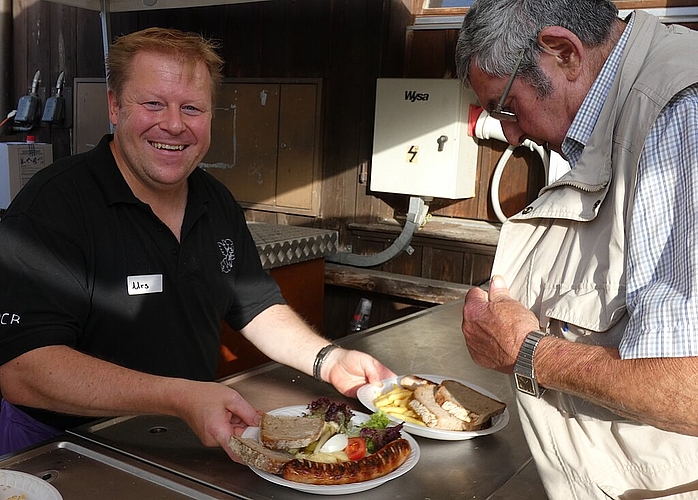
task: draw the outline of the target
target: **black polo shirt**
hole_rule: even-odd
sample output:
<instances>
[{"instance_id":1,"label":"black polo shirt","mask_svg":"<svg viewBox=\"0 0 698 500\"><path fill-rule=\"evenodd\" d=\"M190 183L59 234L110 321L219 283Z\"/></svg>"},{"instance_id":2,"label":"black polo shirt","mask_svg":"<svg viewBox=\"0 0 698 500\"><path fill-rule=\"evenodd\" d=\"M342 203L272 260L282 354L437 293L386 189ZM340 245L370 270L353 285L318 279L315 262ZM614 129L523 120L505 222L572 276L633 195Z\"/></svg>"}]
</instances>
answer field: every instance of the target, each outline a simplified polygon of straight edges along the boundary
<instances>
[{"instance_id":1,"label":"black polo shirt","mask_svg":"<svg viewBox=\"0 0 698 500\"><path fill-rule=\"evenodd\" d=\"M112 136L107 136L90 152L59 160L37 173L13 201L0 224L0 365L33 348L50 345L67 345L85 353L146 373L200 380L213 380L217 368L221 319L238 331L270 305L284 303L277 284L261 267L259 256L246 224L243 212L226 187L199 168L189 178L189 196L179 242L154 213L134 196L119 171L108 146ZM45 423L63 428L71 424L55 415L27 410Z\"/></svg>"}]
</instances>

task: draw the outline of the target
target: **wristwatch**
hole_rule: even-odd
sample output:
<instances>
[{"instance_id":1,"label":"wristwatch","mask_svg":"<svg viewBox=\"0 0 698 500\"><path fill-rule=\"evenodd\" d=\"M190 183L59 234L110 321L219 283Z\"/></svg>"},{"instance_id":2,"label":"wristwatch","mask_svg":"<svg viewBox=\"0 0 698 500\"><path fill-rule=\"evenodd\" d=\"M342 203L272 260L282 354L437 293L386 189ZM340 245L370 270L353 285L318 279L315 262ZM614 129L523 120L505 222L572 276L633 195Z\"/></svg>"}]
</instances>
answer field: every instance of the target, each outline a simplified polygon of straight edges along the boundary
<instances>
[{"instance_id":1,"label":"wristwatch","mask_svg":"<svg viewBox=\"0 0 698 500\"><path fill-rule=\"evenodd\" d=\"M547 334L539 331L531 331L526 337L520 349L514 368L514 375L517 389L521 392L527 394L540 398L546 389L539 386L535 377L533 365L533 357L539 341Z\"/></svg>"}]
</instances>

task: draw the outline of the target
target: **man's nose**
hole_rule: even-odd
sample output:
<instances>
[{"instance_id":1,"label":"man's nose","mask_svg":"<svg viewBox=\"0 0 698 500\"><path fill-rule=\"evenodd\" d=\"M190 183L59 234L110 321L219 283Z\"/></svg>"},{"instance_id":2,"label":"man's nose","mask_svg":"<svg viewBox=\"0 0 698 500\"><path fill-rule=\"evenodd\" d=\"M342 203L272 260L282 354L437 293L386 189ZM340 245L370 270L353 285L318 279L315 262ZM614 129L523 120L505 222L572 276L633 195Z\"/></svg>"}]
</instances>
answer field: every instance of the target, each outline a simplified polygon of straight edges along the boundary
<instances>
[{"instance_id":1,"label":"man's nose","mask_svg":"<svg viewBox=\"0 0 698 500\"><path fill-rule=\"evenodd\" d=\"M165 110L163 118L160 123L161 128L173 134L181 133L186 127L181 110L176 107L168 107Z\"/></svg>"}]
</instances>

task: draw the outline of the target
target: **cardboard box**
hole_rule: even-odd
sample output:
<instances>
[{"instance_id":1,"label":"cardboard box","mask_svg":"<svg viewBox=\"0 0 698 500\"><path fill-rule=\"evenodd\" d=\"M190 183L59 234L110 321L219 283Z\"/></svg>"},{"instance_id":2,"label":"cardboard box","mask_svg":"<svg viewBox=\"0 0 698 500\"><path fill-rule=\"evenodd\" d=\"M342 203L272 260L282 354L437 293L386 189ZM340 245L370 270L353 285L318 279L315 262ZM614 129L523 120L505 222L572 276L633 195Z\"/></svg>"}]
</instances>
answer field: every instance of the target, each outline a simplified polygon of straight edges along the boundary
<instances>
[{"instance_id":1,"label":"cardboard box","mask_svg":"<svg viewBox=\"0 0 698 500\"><path fill-rule=\"evenodd\" d=\"M0 143L0 209L6 209L14 197L36 172L53 162L52 144L36 143L21 143L11 142L9 143Z\"/></svg>"}]
</instances>

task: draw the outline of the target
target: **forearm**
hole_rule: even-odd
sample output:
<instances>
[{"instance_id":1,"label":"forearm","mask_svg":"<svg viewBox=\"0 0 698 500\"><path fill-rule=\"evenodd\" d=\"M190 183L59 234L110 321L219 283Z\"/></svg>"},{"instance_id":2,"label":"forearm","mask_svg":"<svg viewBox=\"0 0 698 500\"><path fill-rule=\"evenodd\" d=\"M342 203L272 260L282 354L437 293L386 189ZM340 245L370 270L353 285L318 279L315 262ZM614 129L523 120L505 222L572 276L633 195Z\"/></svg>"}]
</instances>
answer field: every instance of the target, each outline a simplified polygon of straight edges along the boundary
<instances>
[{"instance_id":1,"label":"forearm","mask_svg":"<svg viewBox=\"0 0 698 500\"><path fill-rule=\"evenodd\" d=\"M698 436L698 415L695 410L698 399L698 358L661 358L621 360L617 350L571 342L553 337L545 337L536 350L534 364L536 376L541 386L575 395L607 408L621 416L670 431Z\"/></svg>"},{"instance_id":2,"label":"forearm","mask_svg":"<svg viewBox=\"0 0 698 500\"><path fill-rule=\"evenodd\" d=\"M0 388L4 398L13 403L65 413L96 417L133 414L162 414L177 415L180 411L181 395L186 393L186 385L194 383L183 380L155 376L127 369L86 355L64 346L49 346L28 352L0 367Z\"/></svg>"},{"instance_id":3,"label":"forearm","mask_svg":"<svg viewBox=\"0 0 698 500\"><path fill-rule=\"evenodd\" d=\"M242 330L242 334L267 356L280 363L294 368L306 374L311 375L316 354L330 341L314 331L289 306L277 305L269 308L257 316Z\"/></svg>"}]
</instances>

